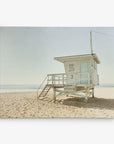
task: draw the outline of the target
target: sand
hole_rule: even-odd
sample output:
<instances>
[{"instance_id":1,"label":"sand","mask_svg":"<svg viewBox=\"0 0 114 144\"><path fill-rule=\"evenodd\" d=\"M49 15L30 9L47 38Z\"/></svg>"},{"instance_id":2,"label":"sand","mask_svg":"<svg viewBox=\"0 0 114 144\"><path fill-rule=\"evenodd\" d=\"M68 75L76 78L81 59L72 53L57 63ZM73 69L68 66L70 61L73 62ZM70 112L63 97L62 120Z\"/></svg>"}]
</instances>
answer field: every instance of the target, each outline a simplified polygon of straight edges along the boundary
<instances>
[{"instance_id":1,"label":"sand","mask_svg":"<svg viewBox=\"0 0 114 144\"><path fill-rule=\"evenodd\" d=\"M36 97L36 92L23 92L5 93L1 93L0 96L0 118L114 118L114 88L96 88L95 91L95 97L94 99L90 97L88 103L85 103L83 98L69 96L69 97L63 96L65 97L58 97L56 102L54 103L49 101L52 99L52 95L51 91L48 95L48 96L47 100L37 100ZM61 101L58 101L62 99L62 103Z\"/></svg>"}]
</instances>

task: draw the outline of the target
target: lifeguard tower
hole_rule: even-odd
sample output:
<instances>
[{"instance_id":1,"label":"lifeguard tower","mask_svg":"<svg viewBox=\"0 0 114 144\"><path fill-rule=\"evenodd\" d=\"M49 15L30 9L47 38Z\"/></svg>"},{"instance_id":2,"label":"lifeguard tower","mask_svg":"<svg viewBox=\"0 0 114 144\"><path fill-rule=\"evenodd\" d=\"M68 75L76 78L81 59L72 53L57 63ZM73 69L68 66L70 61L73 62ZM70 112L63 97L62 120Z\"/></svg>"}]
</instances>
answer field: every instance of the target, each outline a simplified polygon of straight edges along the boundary
<instances>
[{"instance_id":1,"label":"lifeguard tower","mask_svg":"<svg viewBox=\"0 0 114 144\"><path fill-rule=\"evenodd\" d=\"M94 87L99 84L99 77L97 71L97 64L100 64L100 62L96 54L90 53L92 54L76 55L59 57L55 57L54 59L64 64L65 72L66 73L52 74L48 74L45 80L47 80L47 82L44 88L41 92L39 96L39 98L45 97L51 88L53 88L53 98L55 102L57 96L66 95L80 96L85 98L85 101L87 101L89 96L92 95L93 98L94 96Z\"/></svg>"}]
</instances>

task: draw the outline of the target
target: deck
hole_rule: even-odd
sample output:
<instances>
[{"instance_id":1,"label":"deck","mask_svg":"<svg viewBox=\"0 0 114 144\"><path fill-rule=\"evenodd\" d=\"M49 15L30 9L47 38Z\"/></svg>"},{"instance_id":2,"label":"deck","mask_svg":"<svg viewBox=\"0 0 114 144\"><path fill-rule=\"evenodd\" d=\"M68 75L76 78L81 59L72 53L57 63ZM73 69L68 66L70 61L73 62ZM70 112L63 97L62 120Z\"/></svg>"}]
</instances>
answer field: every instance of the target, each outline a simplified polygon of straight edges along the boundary
<instances>
[{"instance_id":1,"label":"deck","mask_svg":"<svg viewBox=\"0 0 114 144\"><path fill-rule=\"evenodd\" d=\"M94 72L84 72L82 73L71 73L65 74L67 73L52 74L48 74L47 77L47 84L51 86L52 87L58 88L71 87L95 87L93 86L98 85L98 80L99 82L98 75L96 77Z\"/></svg>"},{"instance_id":2,"label":"deck","mask_svg":"<svg viewBox=\"0 0 114 144\"><path fill-rule=\"evenodd\" d=\"M51 88L53 88L54 96L54 102L56 98L56 96L68 95L81 96L85 97L86 101L92 92L93 93L92 96L94 96L94 86L98 84L97 81L98 83L98 74L97 76L97 77L96 77L94 72L84 72L82 73L67 73L69 74L64 73L60 74L61 73L57 74L48 74L46 78L43 82L47 80L47 82L44 88L40 94L39 97L45 97ZM84 94L84 95L77 94L77 93L81 93L80 92ZM41 86L43 84L42 82Z\"/></svg>"}]
</instances>

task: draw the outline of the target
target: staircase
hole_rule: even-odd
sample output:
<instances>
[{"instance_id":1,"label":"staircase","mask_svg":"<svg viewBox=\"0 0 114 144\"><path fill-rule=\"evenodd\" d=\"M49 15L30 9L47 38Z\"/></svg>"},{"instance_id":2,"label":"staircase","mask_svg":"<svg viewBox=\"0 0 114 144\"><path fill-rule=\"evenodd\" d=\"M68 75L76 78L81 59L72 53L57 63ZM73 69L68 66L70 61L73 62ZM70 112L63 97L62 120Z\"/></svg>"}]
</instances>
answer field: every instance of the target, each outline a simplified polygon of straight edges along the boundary
<instances>
[{"instance_id":1,"label":"staircase","mask_svg":"<svg viewBox=\"0 0 114 144\"><path fill-rule=\"evenodd\" d=\"M51 88L52 87L48 84L46 84L46 85L42 91L41 92L39 96L40 99L44 99L47 94Z\"/></svg>"}]
</instances>

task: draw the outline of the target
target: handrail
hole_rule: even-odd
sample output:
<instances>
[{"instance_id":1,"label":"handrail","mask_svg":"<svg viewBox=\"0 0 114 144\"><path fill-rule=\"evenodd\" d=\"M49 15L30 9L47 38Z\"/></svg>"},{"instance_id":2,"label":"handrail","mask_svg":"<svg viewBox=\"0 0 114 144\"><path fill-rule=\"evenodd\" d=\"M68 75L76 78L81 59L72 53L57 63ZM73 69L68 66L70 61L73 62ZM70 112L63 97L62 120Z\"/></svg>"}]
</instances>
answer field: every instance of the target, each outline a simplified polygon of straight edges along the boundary
<instances>
[{"instance_id":1,"label":"handrail","mask_svg":"<svg viewBox=\"0 0 114 144\"><path fill-rule=\"evenodd\" d=\"M37 98L38 100L38 95L39 97L38 92L39 90L44 83L48 77L47 75L44 80L42 82L40 86L38 87L37 92Z\"/></svg>"},{"instance_id":2,"label":"handrail","mask_svg":"<svg viewBox=\"0 0 114 144\"><path fill-rule=\"evenodd\" d=\"M64 76L76 75L87 74L88 74L87 78L83 78L77 77L76 76L75 81L78 80L88 80L88 84L90 84L91 78L90 79L90 74L93 74L95 72L79 72L75 73L64 73L54 74L50 74L46 75L48 76L48 80L49 83L52 82L52 84L58 82L58 85L61 81L63 85L65 81L68 80L69 80L69 78ZM50 76L51 78L50 80L49 78ZM56 78L58 79L55 79Z\"/></svg>"},{"instance_id":3,"label":"handrail","mask_svg":"<svg viewBox=\"0 0 114 144\"><path fill-rule=\"evenodd\" d=\"M89 73L95 73L93 72L79 72L75 73L62 73L50 74L46 75L48 76L61 75L69 75L78 74L82 74L86 73L84 74Z\"/></svg>"}]
</instances>

